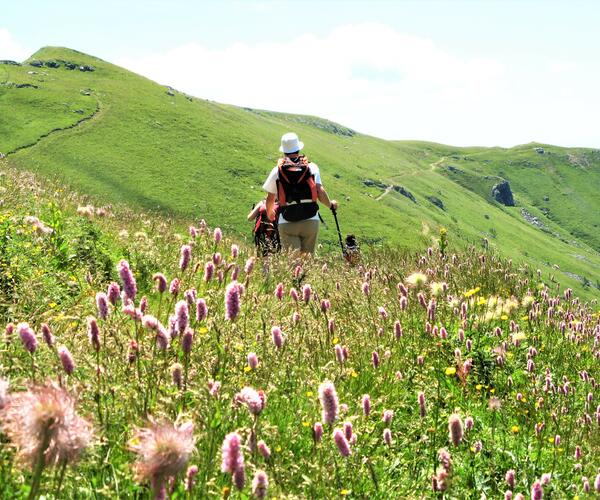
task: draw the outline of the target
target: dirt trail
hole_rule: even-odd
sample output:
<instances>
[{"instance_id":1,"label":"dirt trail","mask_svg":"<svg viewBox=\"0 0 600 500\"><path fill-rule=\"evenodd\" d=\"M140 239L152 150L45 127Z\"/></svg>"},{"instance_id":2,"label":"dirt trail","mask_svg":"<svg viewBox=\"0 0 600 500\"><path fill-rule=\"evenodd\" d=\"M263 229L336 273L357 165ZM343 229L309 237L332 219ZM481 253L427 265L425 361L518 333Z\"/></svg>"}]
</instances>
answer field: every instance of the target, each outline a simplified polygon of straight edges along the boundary
<instances>
[{"instance_id":1,"label":"dirt trail","mask_svg":"<svg viewBox=\"0 0 600 500\"><path fill-rule=\"evenodd\" d=\"M385 196L393 189L393 185L389 185L391 186L386 187L385 191L375 199L375 201L379 201Z\"/></svg>"},{"instance_id":2,"label":"dirt trail","mask_svg":"<svg viewBox=\"0 0 600 500\"><path fill-rule=\"evenodd\" d=\"M435 170L438 166L446 160L446 158L445 156L434 162L430 164L431 170Z\"/></svg>"}]
</instances>

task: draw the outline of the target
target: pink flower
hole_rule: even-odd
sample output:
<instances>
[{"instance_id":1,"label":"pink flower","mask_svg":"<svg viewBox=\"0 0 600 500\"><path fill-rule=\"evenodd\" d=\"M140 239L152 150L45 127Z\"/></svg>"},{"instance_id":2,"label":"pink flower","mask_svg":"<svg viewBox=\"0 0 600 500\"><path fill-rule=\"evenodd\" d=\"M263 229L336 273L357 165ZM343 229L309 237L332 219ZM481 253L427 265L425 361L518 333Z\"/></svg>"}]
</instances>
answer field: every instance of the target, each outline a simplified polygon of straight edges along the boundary
<instances>
[{"instance_id":1,"label":"pink flower","mask_svg":"<svg viewBox=\"0 0 600 500\"><path fill-rule=\"evenodd\" d=\"M233 474L239 467L244 465L244 460L241 448L242 438L237 432L233 432L226 435L222 445L222 457L221 472Z\"/></svg>"},{"instance_id":2,"label":"pink flower","mask_svg":"<svg viewBox=\"0 0 600 500\"><path fill-rule=\"evenodd\" d=\"M543 491L542 486L540 482L536 480L533 484L531 490L531 500L541 500L543 497Z\"/></svg>"},{"instance_id":3,"label":"pink flower","mask_svg":"<svg viewBox=\"0 0 600 500\"><path fill-rule=\"evenodd\" d=\"M235 401L239 403L243 403L247 406L248 410L252 415L257 416L262 412L265 406L266 402L266 397L262 391L257 391L250 387L244 387L235 397Z\"/></svg>"},{"instance_id":4,"label":"pink flower","mask_svg":"<svg viewBox=\"0 0 600 500\"><path fill-rule=\"evenodd\" d=\"M255 257L251 257L246 260L244 271L248 276L251 273L254 267L255 261Z\"/></svg>"},{"instance_id":5,"label":"pink flower","mask_svg":"<svg viewBox=\"0 0 600 500\"><path fill-rule=\"evenodd\" d=\"M331 308L331 304L329 300L327 299L322 299L321 302L321 310L324 314L325 313Z\"/></svg>"},{"instance_id":6,"label":"pink flower","mask_svg":"<svg viewBox=\"0 0 600 500\"><path fill-rule=\"evenodd\" d=\"M389 428L385 428L383 432L383 438L386 445L391 446L392 442L392 436L391 431Z\"/></svg>"},{"instance_id":7,"label":"pink flower","mask_svg":"<svg viewBox=\"0 0 600 500\"><path fill-rule=\"evenodd\" d=\"M333 424L338 417L339 405L338 397L333 383L326 381L319 386L319 397L322 407L322 420L327 424Z\"/></svg>"},{"instance_id":8,"label":"pink flower","mask_svg":"<svg viewBox=\"0 0 600 500\"><path fill-rule=\"evenodd\" d=\"M103 320L107 319L109 309L108 306L108 298L105 292L98 292L95 297L99 317Z\"/></svg>"},{"instance_id":9,"label":"pink flower","mask_svg":"<svg viewBox=\"0 0 600 500\"><path fill-rule=\"evenodd\" d=\"M191 328L187 328L182 336L181 341L182 350L185 354L189 354L191 352L193 341L194 336L194 332Z\"/></svg>"},{"instance_id":10,"label":"pink flower","mask_svg":"<svg viewBox=\"0 0 600 500\"><path fill-rule=\"evenodd\" d=\"M474 421L472 417L470 416L469 416L465 418L465 428L467 432L471 430L473 430L472 429L474 425Z\"/></svg>"},{"instance_id":11,"label":"pink flower","mask_svg":"<svg viewBox=\"0 0 600 500\"><path fill-rule=\"evenodd\" d=\"M179 300L175 306L176 325L175 326L178 333L181 334L184 332L189 325L189 310L188 303L184 300Z\"/></svg>"},{"instance_id":12,"label":"pink flower","mask_svg":"<svg viewBox=\"0 0 600 500\"><path fill-rule=\"evenodd\" d=\"M54 343L54 337L50 328L46 323L41 324L42 337L44 341L47 345L49 347L53 347Z\"/></svg>"},{"instance_id":13,"label":"pink flower","mask_svg":"<svg viewBox=\"0 0 600 500\"><path fill-rule=\"evenodd\" d=\"M125 294L126 297L131 300L134 300L137 292L137 288L136 281L131 270L127 261L122 259L117 266L117 270L122 280Z\"/></svg>"},{"instance_id":14,"label":"pink flower","mask_svg":"<svg viewBox=\"0 0 600 500\"><path fill-rule=\"evenodd\" d=\"M177 296L180 290L181 282L178 278L174 278L171 282L169 286L169 293L174 296Z\"/></svg>"},{"instance_id":15,"label":"pink flower","mask_svg":"<svg viewBox=\"0 0 600 500\"><path fill-rule=\"evenodd\" d=\"M297 302L299 299L298 293L296 289L295 288L291 288L290 291L290 296L294 302Z\"/></svg>"},{"instance_id":16,"label":"pink flower","mask_svg":"<svg viewBox=\"0 0 600 500\"><path fill-rule=\"evenodd\" d=\"M334 349L335 355L338 362L338 363L343 364L345 360L345 359L342 347L338 344L337 343L334 347Z\"/></svg>"},{"instance_id":17,"label":"pink flower","mask_svg":"<svg viewBox=\"0 0 600 500\"><path fill-rule=\"evenodd\" d=\"M351 440L353 436L353 427L351 422L344 422L343 426L344 434L347 440Z\"/></svg>"},{"instance_id":18,"label":"pink flower","mask_svg":"<svg viewBox=\"0 0 600 500\"><path fill-rule=\"evenodd\" d=\"M402 296L399 301L400 307L402 311L405 311L407 308L408 304L408 300L406 296Z\"/></svg>"},{"instance_id":19,"label":"pink flower","mask_svg":"<svg viewBox=\"0 0 600 500\"><path fill-rule=\"evenodd\" d=\"M222 260L222 256L220 252L215 252L212 257L213 264L216 266L218 266L221 264Z\"/></svg>"},{"instance_id":20,"label":"pink flower","mask_svg":"<svg viewBox=\"0 0 600 500\"><path fill-rule=\"evenodd\" d=\"M362 400L361 401L363 413L365 416L369 416L369 415L371 411L371 400L369 395L367 394L366 394L362 396Z\"/></svg>"},{"instance_id":21,"label":"pink flower","mask_svg":"<svg viewBox=\"0 0 600 500\"><path fill-rule=\"evenodd\" d=\"M208 382L208 384L209 394L213 397L217 397L218 394L221 386L221 382L219 381L212 381L212 380Z\"/></svg>"},{"instance_id":22,"label":"pink flower","mask_svg":"<svg viewBox=\"0 0 600 500\"><path fill-rule=\"evenodd\" d=\"M203 298L199 298L196 302L196 321L200 322L206 319L208 312L208 308L206 302Z\"/></svg>"},{"instance_id":23,"label":"pink flower","mask_svg":"<svg viewBox=\"0 0 600 500\"><path fill-rule=\"evenodd\" d=\"M394 414L393 410L387 409L383 411L382 420L386 425L389 425L391 422L394 415Z\"/></svg>"},{"instance_id":24,"label":"pink flower","mask_svg":"<svg viewBox=\"0 0 600 500\"><path fill-rule=\"evenodd\" d=\"M239 249L238 245L234 244L232 244L231 247L231 256L233 259L237 258L239 253Z\"/></svg>"},{"instance_id":25,"label":"pink flower","mask_svg":"<svg viewBox=\"0 0 600 500\"><path fill-rule=\"evenodd\" d=\"M395 337L398 341L403 335L403 330L400 321L396 320L394 324L394 331Z\"/></svg>"},{"instance_id":26,"label":"pink flower","mask_svg":"<svg viewBox=\"0 0 600 500\"><path fill-rule=\"evenodd\" d=\"M365 282L362 283L361 287L362 293L366 296L368 296L370 293L370 287L369 283L365 281Z\"/></svg>"},{"instance_id":27,"label":"pink flower","mask_svg":"<svg viewBox=\"0 0 600 500\"><path fill-rule=\"evenodd\" d=\"M186 478L185 485L186 491L191 492L195 484L195 478L198 473L199 469L196 465L193 465L189 466L186 472Z\"/></svg>"},{"instance_id":28,"label":"pink flower","mask_svg":"<svg viewBox=\"0 0 600 500\"><path fill-rule=\"evenodd\" d=\"M275 293L274 293L276 298L281 301L283 297L284 291L284 287L283 283L278 283L278 284L275 289Z\"/></svg>"},{"instance_id":29,"label":"pink flower","mask_svg":"<svg viewBox=\"0 0 600 500\"><path fill-rule=\"evenodd\" d=\"M380 315L384 320L388 319L388 314L386 310L383 306L379 306L378 309L378 311Z\"/></svg>"},{"instance_id":30,"label":"pink flower","mask_svg":"<svg viewBox=\"0 0 600 500\"><path fill-rule=\"evenodd\" d=\"M108 287L107 292L107 296L110 303L114 306L116 305L120 297L121 292L119 286L116 282L112 282Z\"/></svg>"},{"instance_id":31,"label":"pink flower","mask_svg":"<svg viewBox=\"0 0 600 500\"><path fill-rule=\"evenodd\" d=\"M164 351L168 348L170 344L171 336L165 327L158 322L158 326L156 330L156 344L160 350Z\"/></svg>"},{"instance_id":32,"label":"pink flower","mask_svg":"<svg viewBox=\"0 0 600 500\"><path fill-rule=\"evenodd\" d=\"M305 303L309 303L312 293L312 289L310 284L305 284L302 288L302 292L303 300Z\"/></svg>"},{"instance_id":33,"label":"pink flower","mask_svg":"<svg viewBox=\"0 0 600 500\"><path fill-rule=\"evenodd\" d=\"M450 440L454 446L458 446L462 440L463 436L463 428L461 419L458 414L452 414L449 418L449 434Z\"/></svg>"},{"instance_id":34,"label":"pink flower","mask_svg":"<svg viewBox=\"0 0 600 500\"><path fill-rule=\"evenodd\" d=\"M266 460L268 460L269 459L271 455L271 451L267 444L263 440L259 440L257 444L257 448L262 457Z\"/></svg>"},{"instance_id":35,"label":"pink flower","mask_svg":"<svg viewBox=\"0 0 600 500\"><path fill-rule=\"evenodd\" d=\"M373 351L372 354L372 364L375 369L376 369L379 367L380 361L379 354L375 351Z\"/></svg>"},{"instance_id":36,"label":"pink flower","mask_svg":"<svg viewBox=\"0 0 600 500\"><path fill-rule=\"evenodd\" d=\"M234 321L237 317L240 311L240 290L237 282L233 281L227 287L225 293L225 319L230 321Z\"/></svg>"},{"instance_id":37,"label":"pink flower","mask_svg":"<svg viewBox=\"0 0 600 500\"><path fill-rule=\"evenodd\" d=\"M250 352L247 357L248 366L252 369L254 370L258 367L259 361L257 356L255 352Z\"/></svg>"},{"instance_id":38,"label":"pink flower","mask_svg":"<svg viewBox=\"0 0 600 500\"><path fill-rule=\"evenodd\" d=\"M273 326L271 330L272 338L273 342L277 349L281 349L283 345L284 341L281 329L277 326Z\"/></svg>"},{"instance_id":39,"label":"pink flower","mask_svg":"<svg viewBox=\"0 0 600 500\"><path fill-rule=\"evenodd\" d=\"M223 236L222 233L221 229L217 227L217 228L214 229L213 236L215 242L217 245L221 241Z\"/></svg>"},{"instance_id":40,"label":"pink flower","mask_svg":"<svg viewBox=\"0 0 600 500\"><path fill-rule=\"evenodd\" d=\"M321 423L322 422L316 422L313 426L313 440L316 442L320 442L322 438L323 432L323 427Z\"/></svg>"},{"instance_id":41,"label":"pink flower","mask_svg":"<svg viewBox=\"0 0 600 500\"><path fill-rule=\"evenodd\" d=\"M252 492L254 496L258 499L262 499L266 497L268 486L268 478L266 473L262 470L258 470L255 474L253 479L252 486Z\"/></svg>"},{"instance_id":42,"label":"pink flower","mask_svg":"<svg viewBox=\"0 0 600 500\"><path fill-rule=\"evenodd\" d=\"M72 356L70 352L66 346L60 346L57 351L62 365L65 372L70 376L73 372L75 367L74 362Z\"/></svg>"},{"instance_id":43,"label":"pink flower","mask_svg":"<svg viewBox=\"0 0 600 500\"><path fill-rule=\"evenodd\" d=\"M36 351L38 343L34 331L30 328L28 323L19 323L16 328L22 343L27 350L32 354Z\"/></svg>"},{"instance_id":44,"label":"pink flower","mask_svg":"<svg viewBox=\"0 0 600 500\"><path fill-rule=\"evenodd\" d=\"M344 457L348 457L351 453L350 445L342 430L338 428L336 428L333 433L333 439L340 453Z\"/></svg>"},{"instance_id":45,"label":"pink flower","mask_svg":"<svg viewBox=\"0 0 600 500\"><path fill-rule=\"evenodd\" d=\"M204 269L204 281L207 282L211 281L213 277L214 273L215 267L212 261L208 261L210 262L206 262Z\"/></svg>"},{"instance_id":46,"label":"pink flower","mask_svg":"<svg viewBox=\"0 0 600 500\"><path fill-rule=\"evenodd\" d=\"M31 387L28 391L12 394L0 412L0 420L4 434L8 437L17 450L17 458L35 467L39 456L43 456L46 465L75 462L92 440L92 425L76 413L76 399L55 383L47 383L43 385Z\"/></svg>"},{"instance_id":47,"label":"pink flower","mask_svg":"<svg viewBox=\"0 0 600 500\"><path fill-rule=\"evenodd\" d=\"M418 400L420 415L423 419L426 415L426 407L425 396L423 392L422 391L418 393Z\"/></svg>"},{"instance_id":48,"label":"pink flower","mask_svg":"<svg viewBox=\"0 0 600 500\"><path fill-rule=\"evenodd\" d=\"M183 245L181 248L180 254L179 268L183 271L188 268L191 258L191 246L189 245Z\"/></svg>"},{"instance_id":49,"label":"pink flower","mask_svg":"<svg viewBox=\"0 0 600 500\"><path fill-rule=\"evenodd\" d=\"M153 276L153 280L156 281L156 287L158 292L162 294L166 291L167 287L167 281L165 276L161 273L155 273Z\"/></svg>"},{"instance_id":50,"label":"pink flower","mask_svg":"<svg viewBox=\"0 0 600 500\"><path fill-rule=\"evenodd\" d=\"M193 424L189 422L177 425L165 420L160 422L150 419L148 427L135 429L133 438L130 443L130 449L138 455L138 459L134 466L135 473L138 481L143 482L150 481L156 494L166 485L169 479L176 476L185 469L195 447L195 441L193 435Z\"/></svg>"}]
</instances>

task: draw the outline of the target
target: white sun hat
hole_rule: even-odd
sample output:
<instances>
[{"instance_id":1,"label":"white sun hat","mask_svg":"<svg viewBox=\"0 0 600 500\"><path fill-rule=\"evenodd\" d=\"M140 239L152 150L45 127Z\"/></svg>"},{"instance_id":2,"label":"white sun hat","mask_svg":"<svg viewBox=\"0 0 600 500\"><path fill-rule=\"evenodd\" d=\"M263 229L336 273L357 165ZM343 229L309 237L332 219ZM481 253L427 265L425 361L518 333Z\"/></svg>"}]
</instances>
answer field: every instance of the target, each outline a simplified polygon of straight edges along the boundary
<instances>
[{"instance_id":1,"label":"white sun hat","mask_svg":"<svg viewBox=\"0 0 600 500\"><path fill-rule=\"evenodd\" d=\"M301 150L304 146L303 142L300 141L297 134L291 132L283 135L281 139L281 145L279 150L284 153L293 153Z\"/></svg>"}]
</instances>

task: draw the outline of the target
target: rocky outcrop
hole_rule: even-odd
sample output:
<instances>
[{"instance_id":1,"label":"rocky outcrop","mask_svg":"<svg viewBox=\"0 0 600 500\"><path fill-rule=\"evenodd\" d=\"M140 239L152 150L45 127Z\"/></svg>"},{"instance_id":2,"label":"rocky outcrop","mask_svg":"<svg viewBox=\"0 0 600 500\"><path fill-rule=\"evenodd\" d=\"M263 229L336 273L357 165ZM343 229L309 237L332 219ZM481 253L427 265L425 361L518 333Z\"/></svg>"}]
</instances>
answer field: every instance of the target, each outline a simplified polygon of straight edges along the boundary
<instances>
[{"instance_id":1,"label":"rocky outcrop","mask_svg":"<svg viewBox=\"0 0 600 500\"><path fill-rule=\"evenodd\" d=\"M42 61L34 60L35 61L31 61L29 64L34 67L43 67L43 63Z\"/></svg>"},{"instance_id":2,"label":"rocky outcrop","mask_svg":"<svg viewBox=\"0 0 600 500\"><path fill-rule=\"evenodd\" d=\"M0 65L10 65L21 66L21 64L15 61L11 60L0 60Z\"/></svg>"},{"instance_id":3,"label":"rocky outcrop","mask_svg":"<svg viewBox=\"0 0 600 500\"><path fill-rule=\"evenodd\" d=\"M432 204L436 206L442 210L445 210L445 207L442 201L438 198L434 196L428 196L427 198Z\"/></svg>"},{"instance_id":4,"label":"rocky outcrop","mask_svg":"<svg viewBox=\"0 0 600 500\"><path fill-rule=\"evenodd\" d=\"M508 181L505 180L495 185L492 188L491 194L496 201L506 206L515 206L514 198Z\"/></svg>"},{"instance_id":5,"label":"rocky outcrop","mask_svg":"<svg viewBox=\"0 0 600 500\"><path fill-rule=\"evenodd\" d=\"M417 203L416 199L412 193L402 186L398 186L394 185L392 189L402 195L408 198L415 203Z\"/></svg>"}]
</instances>

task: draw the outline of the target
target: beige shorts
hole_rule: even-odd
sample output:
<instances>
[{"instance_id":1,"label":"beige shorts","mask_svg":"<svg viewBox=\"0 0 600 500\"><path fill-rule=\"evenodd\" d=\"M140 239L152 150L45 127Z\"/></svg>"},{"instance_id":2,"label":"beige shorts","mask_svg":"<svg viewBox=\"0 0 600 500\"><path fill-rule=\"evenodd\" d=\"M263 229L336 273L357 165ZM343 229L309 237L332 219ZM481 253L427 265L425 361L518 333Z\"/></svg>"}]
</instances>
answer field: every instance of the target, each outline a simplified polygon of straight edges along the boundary
<instances>
[{"instance_id":1,"label":"beige shorts","mask_svg":"<svg viewBox=\"0 0 600 500\"><path fill-rule=\"evenodd\" d=\"M302 221L279 224L279 230L280 238L283 249L292 250L299 250L305 253L314 253L316 245L320 222L317 220L304 220Z\"/></svg>"}]
</instances>

